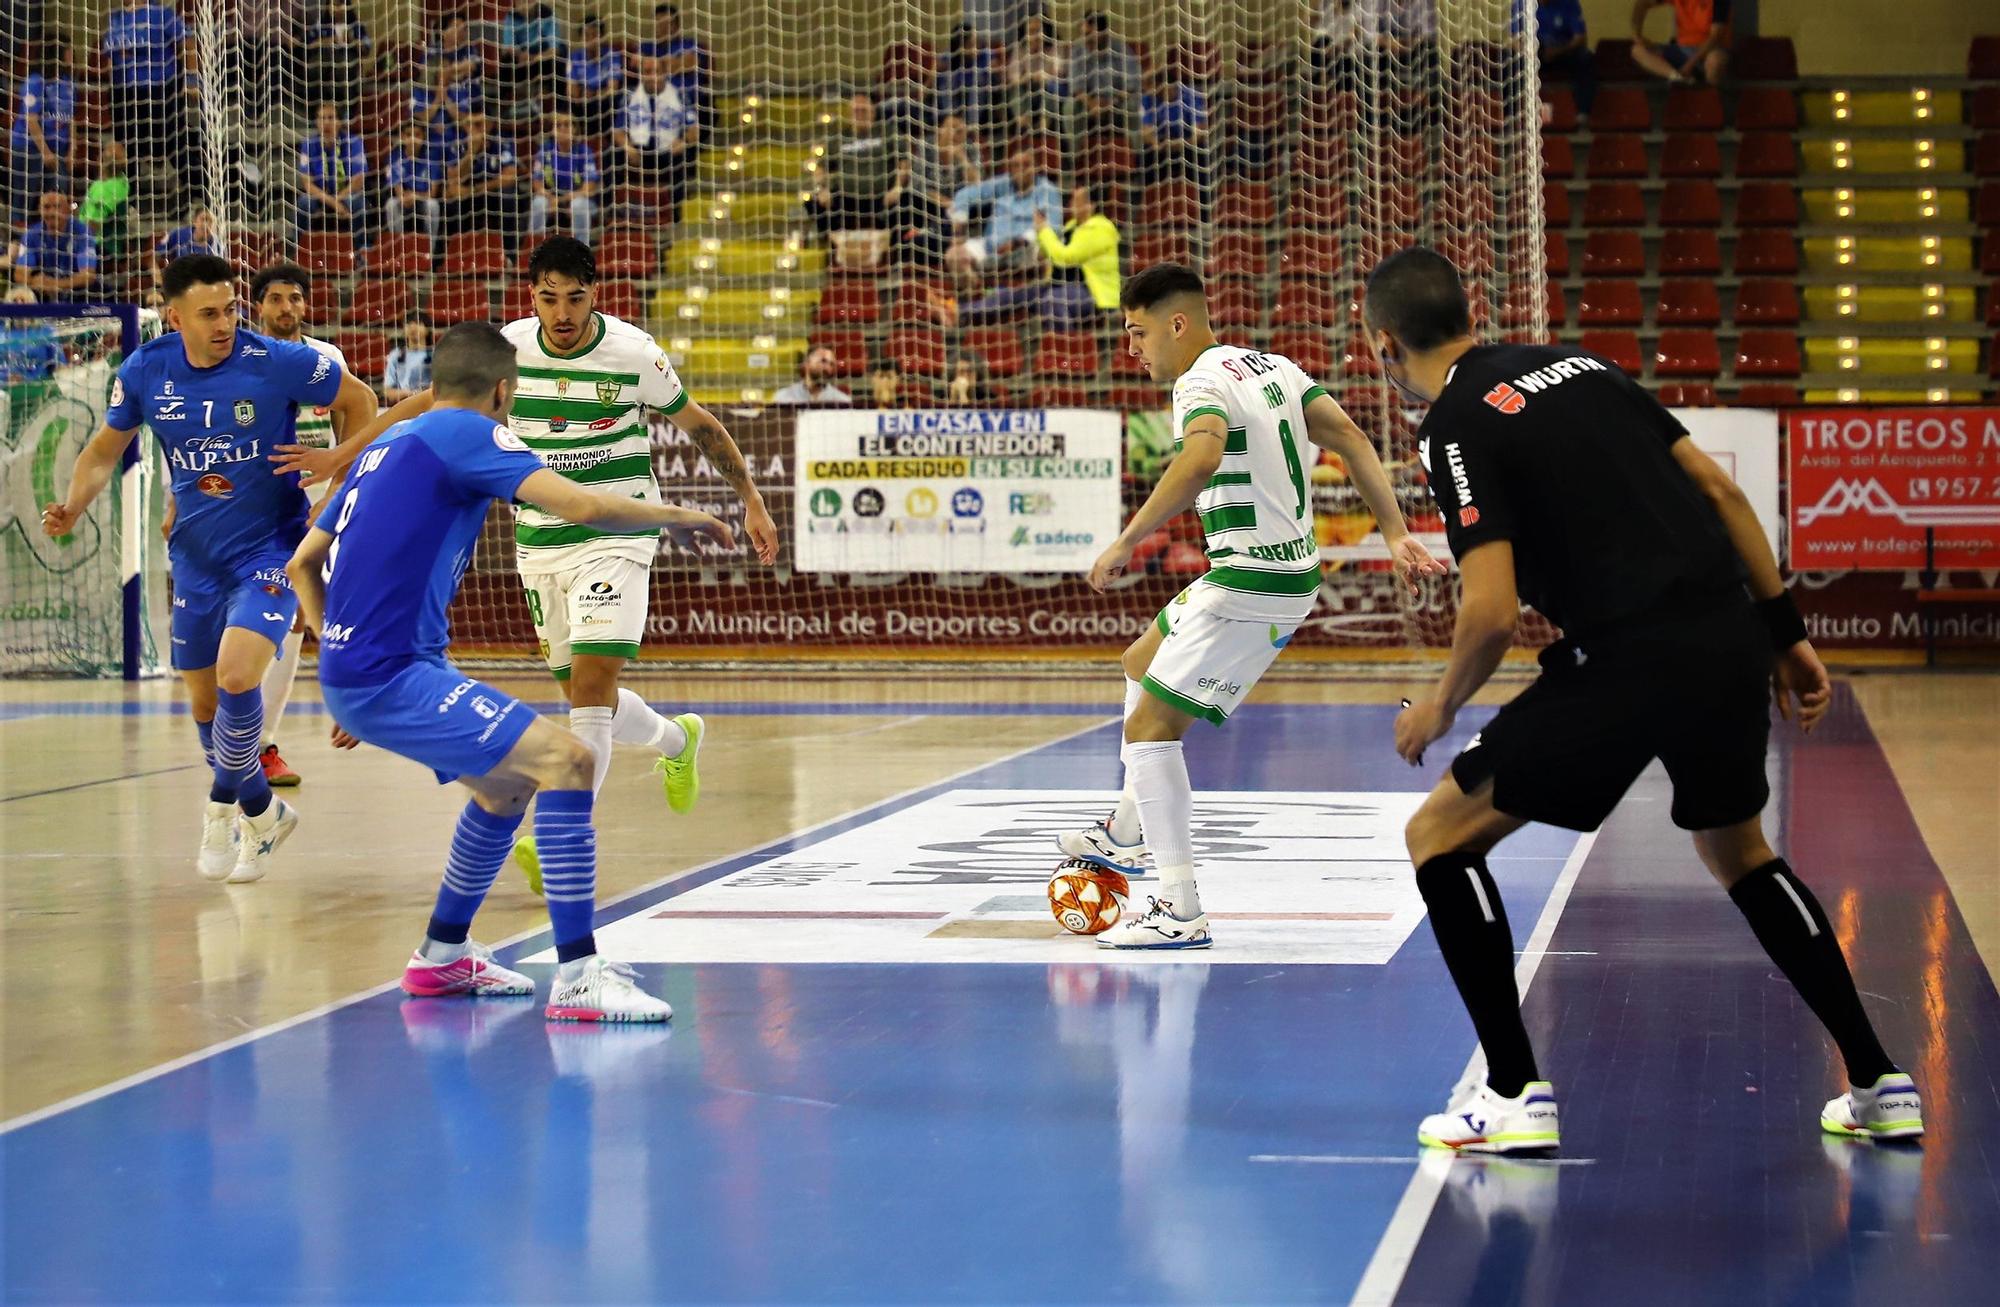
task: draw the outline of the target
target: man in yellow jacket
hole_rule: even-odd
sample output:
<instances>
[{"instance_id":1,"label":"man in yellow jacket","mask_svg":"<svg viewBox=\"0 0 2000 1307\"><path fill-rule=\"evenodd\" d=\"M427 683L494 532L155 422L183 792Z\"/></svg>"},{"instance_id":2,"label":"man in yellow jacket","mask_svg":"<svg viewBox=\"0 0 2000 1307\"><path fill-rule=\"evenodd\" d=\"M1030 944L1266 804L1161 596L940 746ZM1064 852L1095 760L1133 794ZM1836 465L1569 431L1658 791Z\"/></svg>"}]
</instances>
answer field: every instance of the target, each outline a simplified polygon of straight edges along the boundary
<instances>
[{"instance_id":1,"label":"man in yellow jacket","mask_svg":"<svg viewBox=\"0 0 2000 1307\"><path fill-rule=\"evenodd\" d=\"M1036 238L1041 251L1054 267L1046 299L1046 319L1060 325L1086 326L1118 308L1120 291L1119 231L1110 218L1098 210L1091 186L1079 183L1070 194L1063 239L1039 213L1035 218Z\"/></svg>"}]
</instances>

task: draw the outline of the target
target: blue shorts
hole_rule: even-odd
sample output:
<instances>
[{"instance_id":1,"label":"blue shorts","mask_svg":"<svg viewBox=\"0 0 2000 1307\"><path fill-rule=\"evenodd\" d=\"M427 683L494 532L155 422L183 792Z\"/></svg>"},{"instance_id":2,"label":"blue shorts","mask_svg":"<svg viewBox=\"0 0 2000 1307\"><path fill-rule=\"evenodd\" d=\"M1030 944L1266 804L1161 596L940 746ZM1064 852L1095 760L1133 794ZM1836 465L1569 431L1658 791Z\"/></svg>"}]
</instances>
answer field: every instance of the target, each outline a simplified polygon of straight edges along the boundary
<instances>
[{"instance_id":1,"label":"blue shorts","mask_svg":"<svg viewBox=\"0 0 2000 1307\"><path fill-rule=\"evenodd\" d=\"M419 662L402 669L384 683L363 687L322 685L323 700L334 722L358 739L432 767L440 783L487 774L505 758L536 718L534 711L516 698L445 663Z\"/></svg>"},{"instance_id":2,"label":"blue shorts","mask_svg":"<svg viewBox=\"0 0 2000 1307\"><path fill-rule=\"evenodd\" d=\"M224 630L232 627L253 631L280 647L292 627L299 606L284 568L292 554L288 550L255 555L232 574L219 575L191 565L177 565L172 568L173 594L171 620L172 664L178 672L214 667Z\"/></svg>"}]
</instances>

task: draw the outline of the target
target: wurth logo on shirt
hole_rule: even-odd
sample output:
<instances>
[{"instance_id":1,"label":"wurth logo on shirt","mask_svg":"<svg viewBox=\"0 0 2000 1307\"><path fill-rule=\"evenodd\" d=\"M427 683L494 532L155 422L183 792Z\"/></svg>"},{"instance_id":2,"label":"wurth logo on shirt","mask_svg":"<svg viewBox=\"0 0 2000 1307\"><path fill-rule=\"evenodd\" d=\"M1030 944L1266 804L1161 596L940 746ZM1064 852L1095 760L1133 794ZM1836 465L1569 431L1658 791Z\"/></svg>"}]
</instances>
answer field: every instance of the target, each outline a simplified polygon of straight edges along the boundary
<instances>
[{"instance_id":1,"label":"wurth logo on shirt","mask_svg":"<svg viewBox=\"0 0 2000 1307\"><path fill-rule=\"evenodd\" d=\"M1484 403L1507 415L1516 415L1526 408L1526 398L1514 386L1507 383L1501 383L1492 388L1484 397Z\"/></svg>"},{"instance_id":2,"label":"wurth logo on shirt","mask_svg":"<svg viewBox=\"0 0 2000 1307\"><path fill-rule=\"evenodd\" d=\"M1468 477L1458 442L1447 442L1445 449L1448 471L1459 505L1459 524L1463 527L1470 527L1479 521L1480 513L1474 505Z\"/></svg>"}]
</instances>

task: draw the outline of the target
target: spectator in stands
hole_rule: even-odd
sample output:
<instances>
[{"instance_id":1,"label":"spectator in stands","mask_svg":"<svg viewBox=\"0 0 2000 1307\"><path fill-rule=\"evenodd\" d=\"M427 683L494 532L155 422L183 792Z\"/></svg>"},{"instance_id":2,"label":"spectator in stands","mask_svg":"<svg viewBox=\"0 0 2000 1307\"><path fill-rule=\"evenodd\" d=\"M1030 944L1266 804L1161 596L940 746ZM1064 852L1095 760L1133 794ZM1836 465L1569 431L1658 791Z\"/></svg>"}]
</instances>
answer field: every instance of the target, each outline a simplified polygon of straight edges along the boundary
<instances>
[{"instance_id":1,"label":"spectator in stands","mask_svg":"<svg viewBox=\"0 0 2000 1307\"><path fill-rule=\"evenodd\" d=\"M1141 110L1142 170L1147 181L1201 176L1202 147L1208 130L1208 106L1205 92L1195 86L1186 69L1186 55L1176 52L1167 62L1167 68L1156 81L1154 88L1143 96Z\"/></svg>"},{"instance_id":2,"label":"spectator in stands","mask_svg":"<svg viewBox=\"0 0 2000 1307\"><path fill-rule=\"evenodd\" d=\"M115 259L123 255L131 189L131 184L127 172L127 156L123 146L113 139L102 144L96 174L86 191L79 216L91 228L101 256Z\"/></svg>"},{"instance_id":3,"label":"spectator in stands","mask_svg":"<svg viewBox=\"0 0 2000 1307\"><path fill-rule=\"evenodd\" d=\"M19 85L9 142L8 206L11 221L18 225L35 209L41 195L50 190L68 192L80 161L81 137L73 132L77 106L73 51L66 38L57 37L42 44L37 65Z\"/></svg>"},{"instance_id":4,"label":"spectator in stands","mask_svg":"<svg viewBox=\"0 0 2000 1307\"><path fill-rule=\"evenodd\" d=\"M195 176L196 153L192 133L183 130L184 108L190 97L199 95L198 58L192 34L172 7L157 0L123 0L123 5L109 13L102 48L109 65L109 98L113 132L134 160L170 165L179 183L191 183Z\"/></svg>"},{"instance_id":5,"label":"spectator in stands","mask_svg":"<svg viewBox=\"0 0 2000 1307\"><path fill-rule=\"evenodd\" d=\"M892 360L885 359L877 363L870 376L871 400L877 409L893 409L901 406L900 392L901 378L899 366Z\"/></svg>"},{"instance_id":6,"label":"spectator in stands","mask_svg":"<svg viewBox=\"0 0 2000 1307\"><path fill-rule=\"evenodd\" d=\"M1111 219L1098 208L1095 187L1081 182L1070 191L1069 216L1060 235L1041 213L1035 215L1036 238L1041 252L1053 269L1045 301L1045 320L1066 326L1094 326L1109 321L1108 315L1118 309L1120 292L1119 231Z\"/></svg>"},{"instance_id":7,"label":"spectator in stands","mask_svg":"<svg viewBox=\"0 0 2000 1307\"><path fill-rule=\"evenodd\" d=\"M1006 74L1010 113L1017 130L1052 131L1059 127L1068 61L1058 42L1054 21L1042 13L1023 19L1015 42L1008 48Z\"/></svg>"},{"instance_id":8,"label":"spectator in stands","mask_svg":"<svg viewBox=\"0 0 2000 1307\"><path fill-rule=\"evenodd\" d=\"M567 53L560 25L552 7L541 0L514 0L514 7L501 24L501 45L504 53L500 65L511 86L509 100L516 108L518 116L532 117L536 101L551 104L566 70Z\"/></svg>"},{"instance_id":9,"label":"spectator in stands","mask_svg":"<svg viewBox=\"0 0 2000 1307\"><path fill-rule=\"evenodd\" d=\"M782 406L850 406L853 402L852 397L833 383L838 367L835 351L825 345L810 348L801 361L799 380L778 391L773 398L774 404Z\"/></svg>"},{"instance_id":10,"label":"spectator in stands","mask_svg":"<svg viewBox=\"0 0 2000 1307\"><path fill-rule=\"evenodd\" d=\"M306 0L241 0L235 8L236 31L241 44L241 68L255 70L257 75L239 78L238 90L245 118L262 119L284 107L288 93L304 79L300 45L307 31Z\"/></svg>"},{"instance_id":11,"label":"spectator in stands","mask_svg":"<svg viewBox=\"0 0 2000 1307\"><path fill-rule=\"evenodd\" d=\"M976 351L959 354L954 361L946 385L945 404L956 407L991 407L993 400L987 359Z\"/></svg>"},{"instance_id":12,"label":"spectator in stands","mask_svg":"<svg viewBox=\"0 0 2000 1307\"><path fill-rule=\"evenodd\" d=\"M448 174L445 189L445 226L450 234L476 230L498 232L511 250L518 241L527 204L521 163L511 142L503 135L492 135L488 118L482 114L468 114L463 121L466 137L462 154Z\"/></svg>"},{"instance_id":13,"label":"spectator in stands","mask_svg":"<svg viewBox=\"0 0 2000 1307\"><path fill-rule=\"evenodd\" d=\"M567 71L569 112L575 122L575 127L587 143L601 139L613 120L623 98L626 81L623 54L606 40L605 23L596 13L586 14L579 27L577 40L570 47Z\"/></svg>"},{"instance_id":14,"label":"spectator in stands","mask_svg":"<svg viewBox=\"0 0 2000 1307\"><path fill-rule=\"evenodd\" d=\"M574 119L564 112L550 115L551 134L536 154L532 176L528 231L533 236L548 229L552 213L561 208L569 213L571 234L585 243L589 243L600 176L595 152L577 136Z\"/></svg>"},{"instance_id":15,"label":"spectator in stands","mask_svg":"<svg viewBox=\"0 0 2000 1307\"><path fill-rule=\"evenodd\" d=\"M389 352L385 364L382 383L382 396L385 403L392 406L429 387L431 380L431 321L425 313L412 311L403 322L401 343Z\"/></svg>"},{"instance_id":16,"label":"spectator in stands","mask_svg":"<svg viewBox=\"0 0 2000 1307\"><path fill-rule=\"evenodd\" d=\"M662 60L665 71L686 104L694 111L703 130L714 131L710 93L710 53L702 41L683 33L679 8L673 3L658 3L654 9L655 33L640 45L639 52L645 56Z\"/></svg>"},{"instance_id":17,"label":"spectator in stands","mask_svg":"<svg viewBox=\"0 0 2000 1307\"><path fill-rule=\"evenodd\" d=\"M478 60L448 59L436 54L429 60L430 82L412 86L409 103L409 115L425 131L430 161L439 172L448 171L464 146L463 120L467 114L484 112L483 86L478 72L466 75L466 66L480 67Z\"/></svg>"},{"instance_id":18,"label":"spectator in stands","mask_svg":"<svg viewBox=\"0 0 2000 1307\"><path fill-rule=\"evenodd\" d=\"M367 26L361 20L352 0L322 0L305 34L306 93L312 103L332 102L351 107L364 80L363 69L373 52L373 43ZM262 0L249 0L252 8Z\"/></svg>"},{"instance_id":19,"label":"spectator in stands","mask_svg":"<svg viewBox=\"0 0 2000 1307\"><path fill-rule=\"evenodd\" d=\"M695 113L666 76L660 60L646 56L638 60L639 76L628 92L620 127L612 133L614 151L610 161L614 183L670 187L673 213L677 214L697 159L700 132Z\"/></svg>"},{"instance_id":20,"label":"spectator in stands","mask_svg":"<svg viewBox=\"0 0 2000 1307\"><path fill-rule=\"evenodd\" d=\"M95 282L99 256L90 228L73 214L69 195L56 190L43 194L38 207L41 220L27 228L13 271L16 281L34 291L42 302L60 302L79 298Z\"/></svg>"},{"instance_id":21,"label":"spectator in stands","mask_svg":"<svg viewBox=\"0 0 2000 1307\"><path fill-rule=\"evenodd\" d=\"M980 42L970 24L960 23L953 30L938 70L938 109L940 121L956 114L982 133L993 125L997 99L996 79L991 51Z\"/></svg>"},{"instance_id":22,"label":"spectator in stands","mask_svg":"<svg viewBox=\"0 0 2000 1307\"><path fill-rule=\"evenodd\" d=\"M408 120L400 131L398 144L392 151L387 162L383 208L384 227L391 234L402 235L407 215L421 213L425 229L435 249L442 238L442 197L444 172L436 167L422 125Z\"/></svg>"},{"instance_id":23,"label":"spectator in stands","mask_svg":"<svg viewBox=\"0 0 2000 1307\"><path fill-rule=\"evenodd\" d=\"M1538 0L1536 15L1537 23L1538 57L1542 83L1563 79L1570 82L1579 115L1588 117L1596 94L1597 78L1581 0Z\"/></svg>"},{"instance_id":24,"label":"spectator in stands","mask_svg":"<svg viewBox=\"0 0 2000 1307\"><path fill-rule=\"evenodd\" d=\"M365 243L366 180L369 171L364 143L358 135L345 130L340 107L329 101L317 107L315 134L305 139L300 148L298 169L301 193L298 201L297 224L300 231L345 228L352 233L358 246Z\"/></svg>"},{"instance_id":25,"label":"spectator in stands","mask_svg":"<svg viewBox=\"0 0 2000 1307\"><path fill-rule=\"evenodd\" d=\"M1732 37L1731 0L1634 0L1632 15L1633 38L1632 58L1639 67L1677 85L1703 82L1718 87L1726 71ZM1651 9L1664 6L1673 9L1675 26L1673 41L1658 45L1647 38L1644 31L1645 18Z\"/></svg>"},{"instance_id":26,"label":"spectator in stands","mask_svg":"<svg viewBox=\"0 0 2000 1307\"><path fill-rule=\"evenodd\" d=\"M837 261L844 266L873 266L886 249L885 215L898 174L890 139L877 123L874 102L866 92L858 92L851 96L847 126L824 142L820 172L821 184L808 208L823 234L828 236Z\"/></svg>"},{"instance_id":27,"label":"spectator in stands","mask_svg":"<svg viewBox=\"0 0 2000 1307\"><path fill-rule=\"evenodd\" d=\"M948 210L955 238L947 253L947 265L963 292L976 292L984 271L1022 271L1034 266L1034 217L1039 214L1053 223L1062 220L1062 198L1053 181L1039 170L1037 152L1028 145L1016 145L1007 156L1007 172L961 188L954 195ZM968 237L963 234L975 205L989 206L987 226L983 237Z\"/></svg>"},{"instance_id":28,"label":"spectator in stands","mask_svg":"<svg viewBox=\"0 0 2000 1307\"><path fill-rule=\"evenodd\" d=\"M153 247L151 254L152 282L156 295L162 285L165 266L176 259L192 254L221 254L212 213L205 206L197 205L188 213L188 222L167 232Z\"/></svg>"},{"instance_id":29,"label":"spectator in stands","mask_svg":"<svg viewBox=\"0 0 2000 1307\"><path fill-rule=\"evenodd\" d=\"M977 184L985 174L984 154L972 138L965 117L949 113L940 122L933 140L906 142L903 156L898 160L896 182L886 198L884 224L890 234L890 248L897 261L907 267L928 270L942 269L947 245L947 216L951 199L960 189Z\"/></svg>"},{"instance_id":30,"label":"spectator in stands","mask_svg":"<svg viewBox=\"0 0 2000 1307\"><path fill-rule=\"evenodd\" d=\"M1134 118L1142 86L1141 64L1129 44L1111 34L1108 15L1098 10L1084 15L1080 35L1068 54L1069 88L1083 112L1086 127L1128 131Z\"/></svg>"},{"instance_id":31,"label":"spectator in stands","mask_svg":"<svg viewBox=\"0 0 2000 1307\"><path fill-rule=\"evenodd\" d=\"M1368 0L1321 0L1310 43L1309 64L1331 89L1352 92L1358 90L1364 45L1372 43L1378 36L1376 6Z\"/></svg>"}]
</instances>

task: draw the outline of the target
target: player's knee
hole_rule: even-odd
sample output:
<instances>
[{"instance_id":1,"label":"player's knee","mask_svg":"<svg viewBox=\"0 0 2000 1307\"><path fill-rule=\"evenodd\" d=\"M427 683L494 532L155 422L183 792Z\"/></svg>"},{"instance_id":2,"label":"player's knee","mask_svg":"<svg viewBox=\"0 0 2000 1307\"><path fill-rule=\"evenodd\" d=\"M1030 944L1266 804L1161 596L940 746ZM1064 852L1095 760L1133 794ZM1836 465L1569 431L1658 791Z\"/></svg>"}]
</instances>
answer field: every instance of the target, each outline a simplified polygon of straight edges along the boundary
<instances>
[{"instance_id":1,"label":"player's knee","mask_svg":"<svg viewBox=\"0 0 2000 1307\"><path fill-rule=\"evenodd\" d=\"M240 665L223 664L217 667L216 684L219 691L232 694L241 694L260 686L263 669Z\"/></svg>"},{"instance_id":2,"label":"player's knee","mask_svg":"<svg viewBox=\"0 0 2000 1307\"><path fill-rule=\"evenodd\" d=\"M579 789L588 788L593 777L595 757L589 745L576 736L565 733L554 749L544 782L545 788L566 789Z\"/></svg>"}]
</instances>

